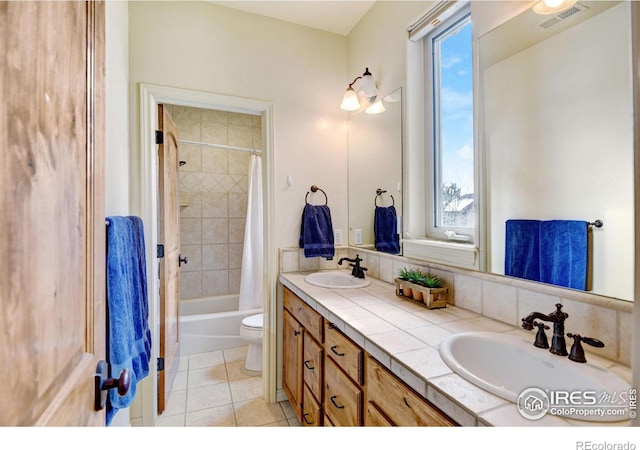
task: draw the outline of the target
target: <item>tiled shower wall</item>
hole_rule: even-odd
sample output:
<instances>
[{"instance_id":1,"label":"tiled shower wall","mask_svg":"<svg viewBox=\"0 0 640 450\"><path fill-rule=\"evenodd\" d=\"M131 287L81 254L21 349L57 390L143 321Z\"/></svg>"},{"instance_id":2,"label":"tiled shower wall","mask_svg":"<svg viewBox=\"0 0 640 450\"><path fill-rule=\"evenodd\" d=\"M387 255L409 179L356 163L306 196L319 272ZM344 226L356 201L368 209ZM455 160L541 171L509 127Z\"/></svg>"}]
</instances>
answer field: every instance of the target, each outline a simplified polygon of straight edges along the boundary
<instances>
[{"instance_id":1,"label":"tiled shower wall","mask_svg":"<svg viewBox=\"0 0 640 450\"><path fill-rule=\"evenodd\" d=\"M181 266L180 291L182 299L228 294L239 293L247 200L248 176L250 152L181 143L179 147L179 159L186 163L179 168L179 186L181 255L188 258L188 264ZM169 110L179 132L179 139L184 140L252 149L260 149L262 145L261 116L172 105Z\"/></svg>"}]
</instances>

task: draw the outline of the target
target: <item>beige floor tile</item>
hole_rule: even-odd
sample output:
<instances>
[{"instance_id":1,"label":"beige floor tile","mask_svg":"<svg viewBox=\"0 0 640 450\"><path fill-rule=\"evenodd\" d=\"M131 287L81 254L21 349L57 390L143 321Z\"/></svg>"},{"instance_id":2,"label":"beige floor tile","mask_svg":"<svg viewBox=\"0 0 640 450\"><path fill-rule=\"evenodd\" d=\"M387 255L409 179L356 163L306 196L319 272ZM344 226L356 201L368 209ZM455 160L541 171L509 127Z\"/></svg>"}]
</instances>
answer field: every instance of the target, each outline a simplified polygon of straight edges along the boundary
<instances>
[{"instance_id":1,"label":"beige floor tile","mask_svg":"<svg viewBox=\"0 0 640 450\"><path fill-rule=\"evenodd\" d=\"M228 383L219 383L205 386L187 389L187 406L186 411L189 412L221 406L227 404L231 404L231 395Z\"/></svg>"},{"instance_id":2,"label":"beige floor tile","mask_svg":"<svg viewBox=\"0 0 640 450\"><path fill-rule=\"evenodd\" d=\"M171 415L168 416L163 413L162 415L158 416L156 423L156 427L185 427L185 414Z\"/></svg>"},{"instance_id":3,"label":"beige floor tile","mask_svg":"<svg viewBox=\"0 0 640 450\"><path fill-rule=\"evenodd\" d=\"M163 413L164 416L167 416L179 414L184 414L186 410L187 389L179 390L173 389L170 394Z\"/></svg>"},{"instance_id":4,"label":"beige floor tile","mask_svg":"<svg viewBox=\"0 0 640 450\"><path fill-rule=\"evenodd\" d=\"M286 418L288 419L296 417L295 412L293 408L288 400L282 402L280 402L281 408L282 408Z\"/></svg>"},{"instance_id":5,"label":"beige floor tile","mask_svg":"<svg viewBox=\"0 0 640 450\"><path fill-rule=\"evenodd\" d=\"M242 347L237 347L223 350L224 354L224 359L227 364L236 362L245 361L247 353L248 347L246 346L240 346Z\"/></svg>"},{"instance_id":6,"label":"beige floor tile","mask_svg":"<svg viewBox=\"0 0 640 450\"><path fill-rule=\"evenodd\" d=\"M230 404L217 407L188 413L186 416L185 426L200 427L232 427L236 426L233 405Z\"/></svg>"},{"instance_id":7,"label":"beige floor tile","mask_svg":"<svg viewBox=\"0 0 640 450\"><path fill-rule=\"evenodd\" d=\"M217 351L195 354L189 356L189 370L197 369L207 367L223 365L225 364L225 362L222 350Z\"/></svg>"},{"instance_id":8,"label":"beige floor tile","mask_svg":"<svg viewBox=\"0 0 640 450\"><path fill-rule=\"evenodd\" d=\"M173 385L171 389L171 392L180 390L184 390L187 389L187 383L189 374L187 371L181 372L180 372L181 371L177 372L175 380Z\"/></svg>"},{"instance_id":9,"label":"beige floor tile","mask_svg":"<svg viewBox=\"0 0 640 450\"><path fill-rule=\"evenodd\" d=\"M199 368L201 369L193 369L189 371L188 382L188 388L199 387L212 384L223 383L228 382L226 369L224 365L218 365L218 366Z\"/></svg>"},{"instance_id":10,"label":"beige floor tile","mask_svg":"<svg viewBox=\"0 0 640 450\"><path fill-rule=\"evenodd\" d=\"M262 373L260 372L249 371L244 367L245 363L243 360L238 362L228 363L226 365L227 370L227 374L229 381L233 381L243 379L257 377L261 378Z\"/></svg>"},{"instance_id":11,"label":"beige floor tile","mask_svg":"<svg viewBox=\"0 0 640 450\"><path fill-rule=\"evenodd\" d=\"M256 398L262 398L263 392L262 379L259 377L254 377L231 381L229 384L231 391L233 402L235 403Z\"/></svg>"},{"instance_id":12,"label":"beige floor tile","mask_svg":"<svg viewBox=\"0 0 640 450\"><path fill-rule=\"evenodd\" d=\"M262 397L242 402L234 403L236 414L236 418L239 426L261 426L286 420L282 409L278 403L267 404Z\"/></svg>"}]
</instances>

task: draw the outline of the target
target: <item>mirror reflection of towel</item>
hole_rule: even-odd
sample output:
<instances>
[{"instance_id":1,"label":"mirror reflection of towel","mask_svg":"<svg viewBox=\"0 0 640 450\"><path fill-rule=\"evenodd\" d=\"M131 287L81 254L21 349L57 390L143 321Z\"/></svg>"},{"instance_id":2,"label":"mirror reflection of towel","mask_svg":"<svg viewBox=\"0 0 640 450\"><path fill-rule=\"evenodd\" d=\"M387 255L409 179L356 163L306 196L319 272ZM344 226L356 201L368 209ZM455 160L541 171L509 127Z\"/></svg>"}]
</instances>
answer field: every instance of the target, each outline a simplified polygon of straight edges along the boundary
<instances>
[{"instance_id":1,"label":"mirror reflection of towel","mask_svg":"<svg viewBox=\"0 0 640 450\"><path fill-rule=\"evenodd\" d=\"M587 281L588 263L588 225L586 221L566 220L552 220L540 222L540 282L576 289L585 290Z\"/></svg>"},{"instance_id":2,"label":"mirror reflection of towel","mask_svg":"<svg viewBox=\"0 0 640 450\"><path fill-rule=\"evenodd\" d=\"M505 253L505 275L537 281L540 281L539 237L540 227L540 220L507 220L506 224Z\"/></svg>"},{"instance_id":3,"label":"mirror reflection of towel","mask_svg":"<svg viewBox=\"0 0 640 450\"><path fill-rule=\"evenodd\" d=\"M396 254L400 253L399 235L397 232L397 214L394 206L382 207L376 205L374 219L374 228L375 248L379 251L389 253Z\"/></svg>"},{"instance_id":4,"label":"mirror reflection of towel","mask_svg":"<svg viewBox=\"0 0 640 450\"><path fill-rule=\"evenodd\" d=\"M507 220L506 225L505 250L505 275L512 276L575 289L586 290L589 270L588 231L588 225L587 221L565 220L550 220L546 221L530 220Z\"/></svg>"},{"instance_id":5,"label":"mirror reflection of towel","mask_svg":"<svg viewBox=\"0 0 640 450\"><path fill-rule=\"evenodd\" d=\"M299 242L299 247L304 249L305 257L324 257L331 260L335 255L334 238L330 209L327 205L312 205L307 203L303 209Z\"/></svg>"}]
</instances>

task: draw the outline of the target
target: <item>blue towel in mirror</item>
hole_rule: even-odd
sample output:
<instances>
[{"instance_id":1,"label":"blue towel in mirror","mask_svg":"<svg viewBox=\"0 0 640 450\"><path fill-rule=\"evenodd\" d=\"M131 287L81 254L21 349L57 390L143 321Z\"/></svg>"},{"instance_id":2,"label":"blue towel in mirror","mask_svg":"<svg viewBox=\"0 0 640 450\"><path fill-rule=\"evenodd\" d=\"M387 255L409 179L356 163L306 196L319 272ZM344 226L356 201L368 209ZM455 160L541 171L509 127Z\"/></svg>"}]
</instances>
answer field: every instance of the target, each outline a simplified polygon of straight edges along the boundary
<instances>
[{"instance_id":1,"label":"blue towel in mirror","mask_svg":"<svg viewBox=\"0 0 640 450\"><path fill-rule=\"evenodd\" d=\"M506 220L505 257L505 275L537 281L540 281L539 237L540 233L540 221L527 219L517 220Z\"/></svg>"},{"instance_id":2,"label":"blue towel in mirror","mask_svg":"<svg viewBox=\"0 0 640 450\"><path fill-rule=\"evenodd\" d=\"M399 234L397 232L397 215L394 205L386 207L376 206L374 218L374 230L375 248L379 251L394 254L398 254L400 251Z\"/></svg>"},{"instance_id":3,"label":"blue towel in mirror","mask_svg":"<svg viewBox=\"0 0 640 450\"><path fill-rule=\"evenodd\" d=\"M299 247L304 249L305 257L324 257L331 260L335 255L334 238L330 209L327 205L312 205L307 203L303 209L299 242Z\"/></svg>"},{"instance_id":4,"label":"blue towel in mirror","mask_svg":"<svg viewBox=\"0 0 640 450\"><path fill-rule=\"evenodd\" d=\"M569 220L552 220L540 222L540 282L576 289L585 290L587 284L588 262L588 225L587 221Z\"/></svg>"}]
</instances>

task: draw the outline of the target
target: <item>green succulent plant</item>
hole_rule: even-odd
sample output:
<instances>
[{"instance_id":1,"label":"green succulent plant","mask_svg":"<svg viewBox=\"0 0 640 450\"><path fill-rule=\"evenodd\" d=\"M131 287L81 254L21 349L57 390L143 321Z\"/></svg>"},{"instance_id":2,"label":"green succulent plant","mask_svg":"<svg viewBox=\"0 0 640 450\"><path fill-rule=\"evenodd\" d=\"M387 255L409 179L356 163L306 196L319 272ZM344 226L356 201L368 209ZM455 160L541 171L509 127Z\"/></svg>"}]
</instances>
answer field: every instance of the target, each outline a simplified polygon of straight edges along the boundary
<instances>
[{"instance_id":1,"label":"green succulent plant","mask_svg":"<svg viewBox=\"0 0 640 450\"><path fill-rule=\"evenodd\" d=\"M405 281L409 281L410 279L411 274L413 270L414 269L410 269L403 267L398 272L398 278Z\"/></svg>"},{"instance_id":2,"label":"green succulent plant","mask_svg":"<svg viewBox=\"0 0 640 450\"><path fill-rule=\"evenodd\" d=\"M426 287L431 288L442 288L444 285L444 283L438 276L428 273L424 274L423 273L420 281L420 284Z\"/></svg>"}]
</instances>

